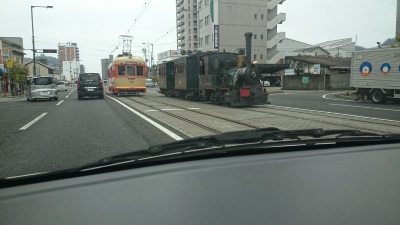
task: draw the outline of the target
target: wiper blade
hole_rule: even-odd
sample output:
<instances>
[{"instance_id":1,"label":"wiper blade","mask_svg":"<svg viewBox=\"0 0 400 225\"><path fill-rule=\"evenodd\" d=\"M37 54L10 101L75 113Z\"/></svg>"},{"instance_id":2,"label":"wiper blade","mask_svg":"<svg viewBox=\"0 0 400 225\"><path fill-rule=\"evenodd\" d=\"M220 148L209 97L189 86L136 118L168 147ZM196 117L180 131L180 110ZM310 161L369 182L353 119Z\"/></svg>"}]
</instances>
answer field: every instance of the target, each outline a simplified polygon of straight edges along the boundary
<instances>
[{"instance_id":1,"label":"wiper blade","mask_svg":"<svg viewBox=\"0 0 400 225\"><path fill-rule=\"evenodd\" d=\"M201 137L188 139L171 143L153 146L147 149L119 155L114 156L101 159L97 162L75 169L73 171L80 170L94 167L98 167L103 165L116 164L119 162L126 163L132 161L148 159L180 154L202 149L216 147L225 147L229 145L251 144L258 143L263 143L267 141L282 141L288 139L296 141L300 141L305 139L309 140L308 143L312 143L314 138L316 143L319 138L333 136L336 141L348 137L367 137L400 139L400 134L395 134L385 135L367 132L363 132L359 130L332 130L314 129L292 130L279 130L281 129L270 127L272 128L266 128L242 131L229 132L218 135Z\"/></svg>"}]
</instances>

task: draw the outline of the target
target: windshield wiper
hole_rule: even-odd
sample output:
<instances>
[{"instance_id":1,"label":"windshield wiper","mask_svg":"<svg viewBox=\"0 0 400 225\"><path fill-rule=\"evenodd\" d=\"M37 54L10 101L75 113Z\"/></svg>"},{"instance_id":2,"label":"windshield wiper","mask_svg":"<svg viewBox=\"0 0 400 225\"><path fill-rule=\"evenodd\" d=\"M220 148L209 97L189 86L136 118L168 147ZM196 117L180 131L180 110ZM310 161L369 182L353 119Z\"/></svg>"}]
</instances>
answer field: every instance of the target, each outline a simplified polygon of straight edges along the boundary
<instances>
[{"instance_id":1,"label":"windshield wiper","mask_svg":"<svg viewBox=\"0 0 400 225\"><path fill-rule=\"evenodd\" d=\"M300 144L300 142L310 145L319 143L320 138L324 137L333 136L329 141L339 142L350 137L357 137L357 139L352 139L352 141L363 141L370 140L370 138L377 138L380 140L400 140L400 134L379 134L367 132L363 132L359 130L332 130L314 129L292 130L282 130L275 128L262 128L262 129L228 132L223 134L212 136L208 136L188 139L171 143L153 146L143 150L127 153L101 159L97 162L74 169L74 171L78 171L90 168L113 164L124 163L138 160L155 159L153 158L167 157L184 153L192 153L203 149L212 148L220 149L225 147L238 145L264 143L271 140L273 144L280 143L276 141L290 140L290 144Z\"/></svg>"}]
</instances>

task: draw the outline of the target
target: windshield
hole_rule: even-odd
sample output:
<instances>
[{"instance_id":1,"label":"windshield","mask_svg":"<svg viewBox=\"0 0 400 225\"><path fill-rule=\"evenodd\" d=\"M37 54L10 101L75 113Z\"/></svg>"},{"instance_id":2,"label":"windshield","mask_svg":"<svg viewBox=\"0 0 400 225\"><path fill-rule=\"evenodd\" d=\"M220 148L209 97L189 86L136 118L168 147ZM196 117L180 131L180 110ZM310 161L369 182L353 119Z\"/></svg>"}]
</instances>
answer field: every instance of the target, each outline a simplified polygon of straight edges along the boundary
<instances>
[{"instance_id":1,"label":"windshield","mask_svg":"<svg viewBox=\"0 0 400 225\"><path fill-rule=\"evenodd\" d=\"M33 84L36 85L46 85L53 84L54 82L53 78L49 78L44 77L40 78L34 78L33 80Z\"/></svg>"},{"instance_id":2,"label":"windshield","mask_svg":"<svg viewBox=\"0 0 400 225\"><path fill-rule=\"evenodd\" d=\"M79 79L81 80L79 81L86 82L99 82L100 80L100 75L98 74L81 74Z\"/></svg>"},{"instance_id":3,"label":"windshield","mask_svg":"<svg viewBox=\"0 0 400 225\"><path fill-rule=\"evenodd\" d=\"M334 130L353 129L376 133L400 133L400 9L397 0L287 0L240 0L148 0L80 1L37 1L16 0L1 2L0 69L0 178L75 168L111 156L138 151L153 146L206 136L271 127L283 130L314 129ZM63 87L35 86L55 83Z\"/></svg>"}]
</instances>

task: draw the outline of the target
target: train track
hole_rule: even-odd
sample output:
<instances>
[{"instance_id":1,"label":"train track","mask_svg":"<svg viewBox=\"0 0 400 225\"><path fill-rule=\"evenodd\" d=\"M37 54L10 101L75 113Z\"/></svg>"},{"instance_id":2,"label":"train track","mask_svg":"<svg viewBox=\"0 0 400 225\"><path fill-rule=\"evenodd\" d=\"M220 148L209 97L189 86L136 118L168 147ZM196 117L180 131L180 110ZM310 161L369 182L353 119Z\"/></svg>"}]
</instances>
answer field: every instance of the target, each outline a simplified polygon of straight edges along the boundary
<instances>
[{"instance_id":1,"label":"train track","mask_svg":"<svg viewBox=\"0 0 400 225\"><path fill-rule=\"evenodd\" d=\"M233 123L248 127L248 128L257 129L261 127L257 126L248 123L230 119L222 116L218 116L210 113L194 110L178 106L179 105L171 104L170 102L166 103L167 102L162 102L152 99L150 99L146 97L141 97L144 99L154 102L163 104L167 104L174 107L179 109L183 109L189 111L199 114L205 115L230 122Z\"/></svg>"},{"instance_id":2,"label":"train track","mask_svg":"<svg viewBox=\"0 0 400 225\"><path fill-rule=\"evenodd\" d=\"M325 116L332 118L349 121L366 123L365 118L360 117L356 117L356 116L350 118L342 115L336 115L333 113L329 113L329 116L327 115L322 115L321 113L317 112L309 111L305 110L300 112L303 114L322 116ZM291 109L286 109L282 107L277 107L272 106L271 108L266 107L265 108L261 107L257 109L252 109L248 108L242 109L242 110L260 113L266 113L281 116L282 114L283 113L276 113L269 111L267 112L262 109L272 109L272 108L276 109L278 108L280 112L284 111L287 112L293 113L294 112L298 112L298 111ZM399 129L400 123L393 125L393 123L389 124L389 122L383 123L378 120L368 120L368 124L373 124L392 127L395 129ZM349 125L351 124L346 124L346 127L357 129L360 129L360 127ZM303 117L294 115L290 115L290 117L298 119L304 119ZM335 122L324 121L324 123L332 125L337 125L337 123ZM375 129L369 129L370 131L375 132L382 132L381 130ZM308 118L308 120L316 121L317 122L322 122L317 119L312 119Z\"/></svg>"},{"instance_id":3,"label":"train track","mask_svg":"<svg viewBox=\"0 0 400 225\"><path fill-rule=\"evenodd\" d=\"M290 109L286 109L282 107L278 107L279 111L275 113L270 111L267 112L263 109L277 109L277 107L268 107L264 108L260 107L258 108L234 108L237 110L249 111L257 113L265 114L266 113L274 115L281 116L283 111L293 113L298 111ZM337 119L350 121L355 122L359 122L366 123L365 118L351 117L351 118L341 115L335 115L334 113L330 113L326 115L316 112L304 110L305 111L301 111L301 114L324 116ZM246 126L250 128L261 128L256 126L242 122L228 119L222 116L218 116L214 115L204 112L199 112L194 110L184 109L195 112L203 114L221 119ZM376 120L368 120L367 124L373 124L380 125L393 128L397 130L400 124L395 124L385 121L387 122ZM144 97L145 99L159 103L166 104L179 108L185 109L174 104L169 102L167 103L158 101ZM386 133L381 130L372 127L367 129L371 131L371 132ZM360 127L355 125L348 124L345 126L354 129L360 129ZM304 120L304 117L299 116L295 115L290 115L291 118L294 118ZM337 122L327 121L322 122L331 125L338 125ZM320 120L312 118L307 118L307 120L311 120L317 122L321 122Z\"/></svg>"},{"instance_id":4,"label":"train track","mask_svg":"<svg viewBox=\"0 0 400 225\"><path fill-rule=\"evenodd\" d=\"M202 124L177 115L169 112L168 111L160 110L158 108L140 101L135 100L130 97L125 98L131 101L142 105L147 107L158 111L162 113L172 117L196 126L216 134L220 134L224 133L213 128L206 126Z\"/></svg>"}]
</instances>

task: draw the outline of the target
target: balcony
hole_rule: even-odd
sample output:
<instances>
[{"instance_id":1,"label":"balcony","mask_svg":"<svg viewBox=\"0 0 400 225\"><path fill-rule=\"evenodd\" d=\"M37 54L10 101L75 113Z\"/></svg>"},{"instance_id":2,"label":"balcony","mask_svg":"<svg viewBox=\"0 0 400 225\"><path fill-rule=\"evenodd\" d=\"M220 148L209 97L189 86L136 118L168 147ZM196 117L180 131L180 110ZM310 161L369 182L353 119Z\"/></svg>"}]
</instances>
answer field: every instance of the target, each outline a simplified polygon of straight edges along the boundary
<instances>
[{"instance_id":1,"label":"balcony","mask_svg":"<svg viewBox=\"0 0 400 225\"><path fill-rule=\"evenodd\" d=\"M281 4L286 0L272 0L268 2L267 3L267 9L270 10L274 8L279 4Z\"/></svg>"},{"instance_id":2,"label":"balcony","mask_svg":"<svg viewBox=\"0 0 400 225\"><path fill-rule=\"evenodd\" d=\"M278 51L271 59L267 59L267 64L277 64L280 60L285 58L285 55L283 51Z\"/></svg>"},{"instance_id":3,"label":"balcony","mask_svg":"<svg viewBox=\"0 0 400 225\"><path fill-rule=\"evenodd\" d=\"M267 40L267 48L272 48L282 41L285 37L285 32L281 32L277 34L270 40Z\"/></svg>"},{"instance_id":4,"label":"balcony","mask_svg":"<svg viewBox=\"0 0 400 225\"><path fill-rule=\"evenodd\" d=\"M271 29L275 28L278 24L280 24L284 21L286 20L286 13L279 13L276 17L269 21L267 21L267 29Z\"/></svg>"}]
</instances>

